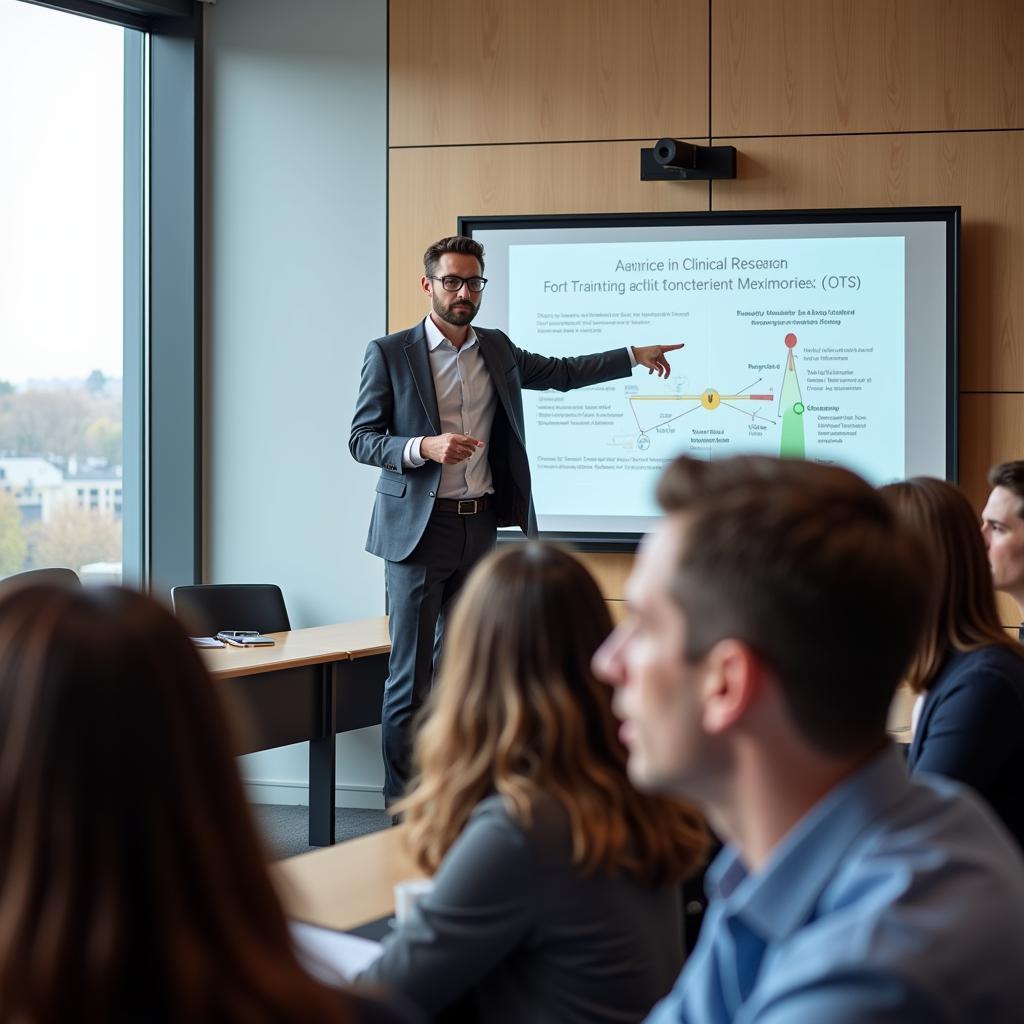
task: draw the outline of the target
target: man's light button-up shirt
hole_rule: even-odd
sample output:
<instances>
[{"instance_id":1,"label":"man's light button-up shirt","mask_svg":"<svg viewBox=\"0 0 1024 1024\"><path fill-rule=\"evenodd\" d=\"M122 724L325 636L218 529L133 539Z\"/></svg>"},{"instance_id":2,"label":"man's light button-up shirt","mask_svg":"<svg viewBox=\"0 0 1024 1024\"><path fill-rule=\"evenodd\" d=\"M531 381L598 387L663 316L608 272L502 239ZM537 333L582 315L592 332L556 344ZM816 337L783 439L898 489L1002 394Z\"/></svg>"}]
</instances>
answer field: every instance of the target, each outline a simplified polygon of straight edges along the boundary
<instances>
[{"instance_id":1,"label":"man's light button-up shirt","mask_svg":"<svg viewBox=\"0 0 1024 1024\"><path fill-rule=\"evenodd\" d=\"M458 499L480 497L494 491L488 453L496 405L494 386L481 352L478 338L471 326L464 344L457 350L428 315L423 321L437 402L441 433L457 433L471 436L485 443L467 461L454 465L443 464L437 497ZM411 437L404 446L402 461L404 468L418 468L426 464L420 448L423 436ZM632 347L625 346L631 367L638 365Z\"/></svg>"},{"instance_id":2,"label":"man's light button-up shirt","mask_svg":"<svg viewBox=\"0 0 1024 1024\"><path fill-rule=\"evenodd\" d=\"M493 491L488 449L496 402L493 382L485 364L475 332L470 328L466 341L457 350L427 315L424 325L439 414L441 433L465 434L484 442L484 447L477 449L469 459L454 465L443 464L437 497L458 499L479 497ZM410 467L424 466L425 461L420 452L421 436L407 442L403 460Z\"/></svg>"},{"instance_id":3,"label":"man's light button-up shirt","mask_svg":"<svg viewBox=\"0 0 1024 1024\"><path fill-rule=\"evenodd\" d=\"M907 777L903 756L890 747L824 797L785 837L761 870L749 875L736 850L727 846L708 870L709 907L697 946L670 995L655 1007L647 1024L912 1024L1024 1020L1024 862L1015 843L979 799L957 784L932 776Z\"/></svg>"}]
</instances>

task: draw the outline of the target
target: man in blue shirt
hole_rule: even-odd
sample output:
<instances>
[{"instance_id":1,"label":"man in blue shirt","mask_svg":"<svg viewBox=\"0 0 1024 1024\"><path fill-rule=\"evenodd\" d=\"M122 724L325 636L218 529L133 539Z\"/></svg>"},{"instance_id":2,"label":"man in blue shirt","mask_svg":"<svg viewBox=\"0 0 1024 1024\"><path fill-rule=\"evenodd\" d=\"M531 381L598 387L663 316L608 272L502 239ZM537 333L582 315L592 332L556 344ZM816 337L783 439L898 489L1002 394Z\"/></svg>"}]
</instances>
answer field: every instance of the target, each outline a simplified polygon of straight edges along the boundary
<instances>
[{"instance_id":1,"label":"man in blue shirt","mask_svg":"<svg viewBox=\"0 0 1024 1024\"><path fill-rule=\"evenodd\" d=\"M658 495L668 517L645 541L626 590L631 613L597 654L594 667L613 687L634 783L698 800L726 846L707 873L710 904L698 945L672 992L652 1011L651 1023L870 1024L946 1021L1012 1021L1024 1019L1024 860L994 817L956 783L912 780L884 732L889 702L915 647L929 588L928 552L898 523L871 486L845 470L792 460L745 457L709 464L680 458L664 473Z\"/></svg>"}]
</instances>

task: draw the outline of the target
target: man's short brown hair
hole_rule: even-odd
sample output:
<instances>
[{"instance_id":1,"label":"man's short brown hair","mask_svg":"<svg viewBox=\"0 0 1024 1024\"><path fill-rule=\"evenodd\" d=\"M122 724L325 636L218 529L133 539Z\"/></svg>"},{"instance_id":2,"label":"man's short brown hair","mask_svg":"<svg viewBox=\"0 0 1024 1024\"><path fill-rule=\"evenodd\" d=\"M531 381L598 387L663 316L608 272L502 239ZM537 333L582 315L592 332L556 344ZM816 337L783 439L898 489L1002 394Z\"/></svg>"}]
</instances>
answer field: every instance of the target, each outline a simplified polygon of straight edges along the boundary
<instances>
[{"instance_id":1,"label":"man's short brown hair","mask_svg":"<svg viewBox=\"0 0 1024 1024\"><path fill-rule=\"evenodd\" d=\"M435 277L440 258L446 253L466 254L476 258L480 266L480 274L484 272L484 248L480 243L467 236L450 236L439 240L426 249L423 259L425 277Z\"/></svg>"},{"instance_id":2,"label":"man's short brown hair","mask_svg":"<svg viewBox=\"0 0 1024 1024\"><path fill-rule=\"evenodd\" d=\"M733 638L746 644L775 674L792 720L808 742L831 756L848 756L868 751L883 739L888 709L897 686L917 646L927 608L930 566L921 543L901 525L882 497L868 483L847 470L802 461L749 456L708 463L680 457L667 468L659 484L658 499L665 511L678 515L682 541L671 592L686 617L687 659L700 661L720 639Z\"/></svg>"},{"instance_id":3,"label":"man's short brown hair","mask_svg":"<svg viewBox=\"0 0 1024 1024\"><path fill-rule=\"evenodd\" d=\"M1001 487L1011 492L1019 501L1017 512L1018 517L1024 518L1024 460L1013 460L998 465L991 469L988 476L989 483L993 487Z\"/></svg>"}]
</instances>

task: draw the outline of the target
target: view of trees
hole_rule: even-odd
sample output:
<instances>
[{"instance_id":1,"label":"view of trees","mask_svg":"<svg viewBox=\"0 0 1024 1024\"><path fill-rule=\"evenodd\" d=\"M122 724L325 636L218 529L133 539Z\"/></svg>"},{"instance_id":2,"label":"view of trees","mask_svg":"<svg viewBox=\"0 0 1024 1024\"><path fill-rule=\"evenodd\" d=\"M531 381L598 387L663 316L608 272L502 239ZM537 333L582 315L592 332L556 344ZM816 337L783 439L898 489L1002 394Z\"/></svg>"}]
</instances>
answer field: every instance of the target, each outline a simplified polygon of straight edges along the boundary
<instances>
[{"instance_id":1,"label":"view of trees","mask_svg":"<svg viewBox=\"0 0 1024 1024\"><path fill-rule=\"evenodd\" d=\"M19 571L24 565L27 553L27 542L21 524L21 517L14 498L8 493L0 491L0 577Z\"/></svg>"},{"instance_id":2,"label":"view of trees","mask_svg":"<svg viewBox=\"0 0 1024 1024\"><path fill-rule=\"evenodd\" d=\"M92 390L88 383L78 388L15 391L7 382L0 381L0 455L35 455L64 461L72 455L82 460L91 456L105 459L111 464L119 464L121 460L121 397L105 397L106 379L100 374L100 389ZM90 383L99 371L94 371Z\"/></svg>"},{"instance_id":3,"label":"view of trees","mask_svg":"<svg viewBox=\"0 0 1024 1024\"><path fill-rule=\"evenodd\" d=\"M35 564L43 566L66 566L76 568L92 562L118 562L121 558L121 524L113 516L66 503L56 508L49 522L28 527L28 532L33 541Z\"/></svg>"}]
</instances>

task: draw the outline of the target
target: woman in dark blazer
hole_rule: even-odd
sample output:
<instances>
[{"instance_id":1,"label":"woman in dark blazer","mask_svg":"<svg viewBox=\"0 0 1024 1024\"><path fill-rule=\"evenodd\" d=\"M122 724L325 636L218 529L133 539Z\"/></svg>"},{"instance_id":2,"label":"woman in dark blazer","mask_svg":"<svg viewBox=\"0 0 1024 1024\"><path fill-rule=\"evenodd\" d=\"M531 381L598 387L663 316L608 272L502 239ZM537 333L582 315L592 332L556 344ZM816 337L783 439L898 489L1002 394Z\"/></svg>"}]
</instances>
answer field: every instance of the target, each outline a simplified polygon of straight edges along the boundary
<instances>
[{"instance_id":1,"label":"woman in dark blazer","mask_svg":"<svg viewBox=\"0 0 1024 1024\"><path fill-rule=\"evenodd\" d=\"M990 805L1024 848L1024 650L1000 625L990 571L977 517L963 493L951 484L932 478L916 478L882 489L901 517L923 537L935 557L936 597L917 656L909 670L908 684L921 695L915 710L915 725L908 763L913 772L925 771L948 776L973 787Z\"/></svg>"},{"instance_id":2,"label":"woman in dark blazer","mask_svg":"<svg viewBox=\"0 0 1024 1024\"><path fill-rule=\"evenodd\" d=\"M478 565L460 596L446 644L442 670L414 747L419 773L409 797L394 809L404 814L418 864L435 874L435 885L393 935L366 977L401 993L429 1013L496 1024L609 1024L639 1021L671 986L683 960L679 881L696 867L706 847L703 822L693 809L680 801L637 793L627 778L627 754L611 709L612 690L595 679L590 660L612 627L607 607L593 579L574 557L552 546L533 542L504 548Z\"/></svg>"}]
</instances>

